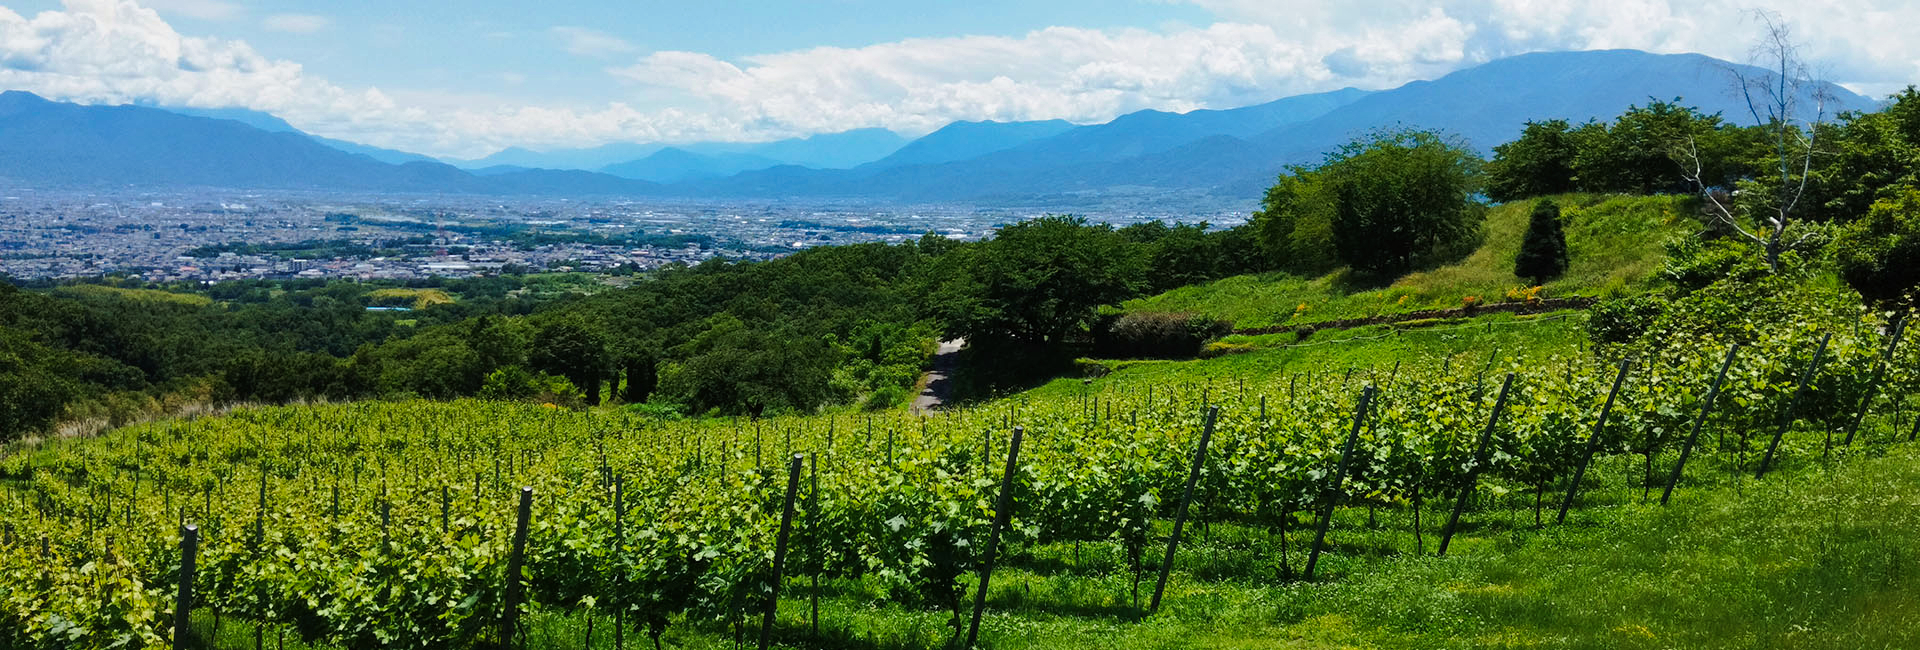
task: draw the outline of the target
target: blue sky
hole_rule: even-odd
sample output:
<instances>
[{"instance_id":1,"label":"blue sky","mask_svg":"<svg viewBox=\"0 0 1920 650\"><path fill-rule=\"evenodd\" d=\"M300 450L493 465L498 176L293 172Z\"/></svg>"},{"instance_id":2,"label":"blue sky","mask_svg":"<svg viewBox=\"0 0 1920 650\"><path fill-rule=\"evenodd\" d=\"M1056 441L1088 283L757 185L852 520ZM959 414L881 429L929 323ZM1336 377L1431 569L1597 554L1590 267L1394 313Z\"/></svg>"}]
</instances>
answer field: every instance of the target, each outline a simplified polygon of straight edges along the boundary
<instances>
[{"instance_id":1,"label":"blue sky","mask_svg":"<svg viewBox=\"0 0 1920 650\"><path fill-rule=\"evenodd\" d=\"M504 0L355 2L182 0L145 2L182 33L246 41L265 57L299 62L312 73L341 84L456 94L496 94L510 97L603 102L632 99L602 71L611 60L643 52L669 50L702 52L724 59L818 47L852 48L903 39L986 35L1015 36L1057 24L1097 28L1160 28L1178 24L1203 25L1213 21L1209 12L1195 5L1137 0L983 0L914 3L878 0L665 2L659 0L532 3ZM0 2L26 14L63 8L59 0Z\"/></svg>"},{"instance_id":2,"label":"blue sky","mask_svg":"<svg viewBox=\"0 0 1920 650\"><path fill-rule=\"evenodd\" d=\"M509 145L541 149L625 142L749 141L870 127L917 135L959 119L1102 121L1138 109L1226 108L1345 86L1384 88L1528 50L1628 48L1743 58L1759 31L1747 11L1756 2L1778 12L1828 78L1876 95L1920 79L1920 46L1894 25L1920 24L1920 4L1902 0L1473 0L1329 2L1314 0L1039 0L914 1L838 0L508 2L503 0L348 2L298 0L0 0L0 86L80 102L245 107L274 113L313 133L438 155L474 158Z\"/></svg>"}]
</instances>

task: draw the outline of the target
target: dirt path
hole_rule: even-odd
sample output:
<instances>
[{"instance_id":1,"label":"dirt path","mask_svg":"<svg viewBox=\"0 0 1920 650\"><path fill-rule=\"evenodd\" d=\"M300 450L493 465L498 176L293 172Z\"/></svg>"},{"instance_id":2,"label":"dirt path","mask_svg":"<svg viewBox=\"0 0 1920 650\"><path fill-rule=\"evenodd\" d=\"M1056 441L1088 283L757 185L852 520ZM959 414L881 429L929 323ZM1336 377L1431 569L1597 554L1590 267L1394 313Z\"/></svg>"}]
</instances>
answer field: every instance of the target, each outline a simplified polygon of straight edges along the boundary
<instances>
[{"instance_id":1,"label":"dirt path","mask_svg":"<svg viewBox=\"0 0 1920 650\"><path fill-rule=\"evenodd\" d=\"M924 375L919 383L921 390L914 400L909 411L914 414L922 414L942 407L951 392L951 375L957 364L958 352L965 344L964 338L941 342L933 359L931 370Z\"/></svg>"}]
</instances>

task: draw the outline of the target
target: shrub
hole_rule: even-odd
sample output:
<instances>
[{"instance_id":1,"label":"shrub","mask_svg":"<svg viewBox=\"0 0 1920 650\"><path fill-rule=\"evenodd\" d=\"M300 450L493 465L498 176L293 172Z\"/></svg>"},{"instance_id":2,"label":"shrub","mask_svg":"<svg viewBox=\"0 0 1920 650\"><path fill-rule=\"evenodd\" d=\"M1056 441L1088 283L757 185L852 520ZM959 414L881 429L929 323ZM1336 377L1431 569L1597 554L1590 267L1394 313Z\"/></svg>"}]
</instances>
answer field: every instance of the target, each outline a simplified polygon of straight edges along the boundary
<instances>
[{"instance_id":1,"label":"shrub","mask_svg":"<svg viewBox=\"0 0 1920 650\"><path fill-rule=\"evenodd\" d=\"M1096 353L1107 358L1190 358L1198 354L1201 346L1209 341L1231 333L1231 324L1219 319L1185 313L1132 312L1100 323L1095 332Z\"/></svg>"},{"instance_id":2,"label":"shrub","mask_svg":"<svg viewBox=\"0 0 1920 650\"><path fill-rule=\"evenodd\" d=\"M1537 284L1543 284L1548 280L1557 278L1564 274L1569 264L1567 243L1562 225L1560 208L1552 201L1542 200L1535 204L1515 265L1515 275Z\"/></svg>"},{"instance_id":3,"label":"shrub","mask_svg":"<svg viewBox=\"0 0 1920 650\"><path fill-rule=\"evenodd\" d=\"M883 410L894 407L906 402L910 397L906 388L896 385L886 385L874 391L864 400L862 407L866 410Z\"/></svg>"},{"instance_id":4,"label":"shrub","mask_svg":"<svg viewBox=\"0 0 1920 650\"><path fill-rule=\"evenodd\" d=\"M1587 325L1589 337L1593 342L1601 344L1623 344L1637 340L1650 329L1667 308L1667 300L1657 295L1647 294L1603 301L1593 307Z\"/></svg>"},{"instance_id":5,"label":"shrub","mask_svg":"<svg viewBox=\"0 0 1920 650\"><path fill-rule=\"evenodd\" d=\"M1913 305L1915 288L1920 287L1920 191L1908 190L1895 199L1884 199L1874 204L1865 218L1849 226L1833 244L1834 256L1842 278L1866 299L1886 305L1900 304Z\"/></svg>"},{"instance_id":6,"label":"shrub","mask_svg":"<svg viewBox=\"0 0 1920 650\"><path fill-rule=\"evenodd\" d=\"M1769 269L1765 261L1752 254L1752 250L1730 239L1703 240L1688 238L1668 245L1668 255L1664 276L1683 291L1695 291L1724 280L1747 282L1756 280L1769 274Z\"/></svg>"}]
</instances>

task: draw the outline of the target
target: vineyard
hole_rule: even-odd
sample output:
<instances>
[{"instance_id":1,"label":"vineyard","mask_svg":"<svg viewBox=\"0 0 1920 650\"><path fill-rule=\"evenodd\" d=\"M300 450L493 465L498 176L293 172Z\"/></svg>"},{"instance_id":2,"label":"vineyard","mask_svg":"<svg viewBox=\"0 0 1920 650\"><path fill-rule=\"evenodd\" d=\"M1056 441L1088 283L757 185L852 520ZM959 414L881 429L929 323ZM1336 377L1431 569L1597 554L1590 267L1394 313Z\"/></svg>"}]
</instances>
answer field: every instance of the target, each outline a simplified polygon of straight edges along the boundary
<instances>
[{"instance_id":1,"label":"vineyard","mask_svg":"<svg viewBox=\"0 0 1920 650\"><path fill-rule=\"evenodd\" d=\"M1539 361L1489 352L1191 382L1088 381L1076 395L1007 399L918 419L904 413L662 422L621 413L475 401L330 404L236 409L224 415L132 425L89 439L54 440L16 449L1 462L0 646L15 648L250 647L660 647L681 638L734 647L926 647L1001 644L1031 632L1020 619L1034 585L990 581L996 570L1095 577L1106 588L1095 609L1119 625L1145 625L1231 561L1196 557L1186 543L1233 549L1265 585L1308 585L1359 579L1367 551L1342 536L1395 537L1392 553L1455 556L1500 526L1546 528L1597 503L1686 501L1695 489L1765 483L1912 443L1920 432L1920 359L1901 325L1865 313L1848 319L1804 319L1661 346L1615 346ZM821 597L929 613L938 625L882 642L820 619ZM1055 616L1059 604L1032 603Z\"/></svg>"}]
</instances>

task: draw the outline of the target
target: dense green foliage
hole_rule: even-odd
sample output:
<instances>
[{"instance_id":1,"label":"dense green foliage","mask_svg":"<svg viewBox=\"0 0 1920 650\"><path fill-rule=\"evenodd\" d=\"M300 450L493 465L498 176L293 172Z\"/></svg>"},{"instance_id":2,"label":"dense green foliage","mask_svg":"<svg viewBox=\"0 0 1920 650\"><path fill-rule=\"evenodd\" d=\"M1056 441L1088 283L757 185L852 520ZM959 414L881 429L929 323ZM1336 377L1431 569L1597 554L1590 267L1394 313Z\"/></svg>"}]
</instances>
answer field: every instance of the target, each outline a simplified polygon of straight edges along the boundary
<instances>
[{"instance_id":1,"label":"dense green foliage","mask_svg":"<svg viewBox=\"0 0 1920 650\"><path fill-rule=\"evenodd\" d=\"M1091 323L1097 308L1135 295L1143 288L1146 265L1138 249L1128 246L1126 240L1107 226L1093 226L1078 218L1049 217L1008 225L997 234L991 245L968 249L957 260L969 271L944 280L939 308L953 333L970 338L1015 341L1033 344L1057 343Z\"/></svg>"},{"instance_id":2,"label":"dense green foliage","mask_svg":"<svg viewBox=\"0 0 1920 650\"><path fill-rule=\"evenodd\" d=\"M1298 270L1323 264L1308 252L1330 241L1339 261L1365 277L1388 279L1458 253L1474 237L1483 209L1472 197L1479 191L1479 156L1435 133L1423 131L1384 132L1355 141L1327 155L1325 162L1316 169L1295 168L1270 190L1253 221L1271 259Z\"/></svg>"},{"instance_id":3,"label":"dense green foliage","mask_svg":"<svg viewBox=\"0 0 1920 650\"><path fill-rule=\"evenodd\" d=\"M1760 154L1758 128L1731 125L1716 115L1706 115L1676 102L1653 101L1644 107L1632 107L1611 122L1592 121L1575 127L1562 119L1529 123L1517 140L1494 147L1495 157L1486 165L1488 197L1501 202L1566 192L1691 193L1695 189L1687 180L1690 153L1698 153L1702 167L1700 177L1712 187L1731 187L1737 180L1754 176Z\"/></svg>"},{"instance_id":4,"label":"dense green foliage","mask_svg":"<svg viewBox=\"0 0 1920 650\"><path fill-rule=\"evenodd\" d=\"M1484 167L1487 177L1487 195L1493 200L1503 202L1530 197L1569 193L1576 190L1574 160L1579 151L1573 131L1566 120L1553 119L1542 121L1528 121L1518 139L1493 147L1494 158Z\"/></svg>"},{"instance_id":5,"label":"dense green foliage","mask_svg":"<svg viewBox=\"0 0 1920 650\"><path fill-rule=\"evenodd\" d=\"M1871 207L1866 217L1846 228L1833 245L1841 276L1867 299L1883 304L1897 304L1912 308L1920 305L1920 236L1920 184L1894 198L1881 200Z\"/></svg>"}]
</instances>

